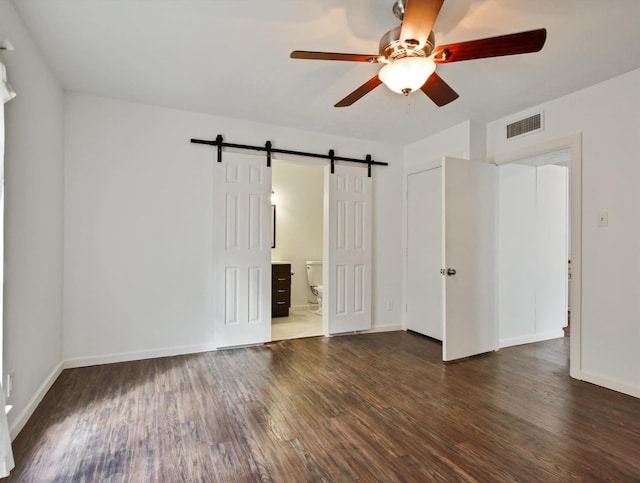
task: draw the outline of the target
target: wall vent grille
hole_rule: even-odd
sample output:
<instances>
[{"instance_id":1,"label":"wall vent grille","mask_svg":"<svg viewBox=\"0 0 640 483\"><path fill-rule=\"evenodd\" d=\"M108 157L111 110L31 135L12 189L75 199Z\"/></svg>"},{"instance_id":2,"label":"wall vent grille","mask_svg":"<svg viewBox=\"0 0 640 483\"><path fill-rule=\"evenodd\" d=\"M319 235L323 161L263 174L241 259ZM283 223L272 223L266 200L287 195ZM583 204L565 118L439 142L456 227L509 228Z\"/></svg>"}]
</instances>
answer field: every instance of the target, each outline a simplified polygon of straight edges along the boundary
<instances>
[{"instance_id":1,"label":"wall vent grille","mask_svg":"<svg viewBox=\"0 0 640 483\"><path fill-rule=\"evenodd\" d=\"M533 132L542 130L542 116L540 112L536 114L521 120L511 123L506 126L506 134L508 140L514 137Z\"/></svg>"}]
</instances>

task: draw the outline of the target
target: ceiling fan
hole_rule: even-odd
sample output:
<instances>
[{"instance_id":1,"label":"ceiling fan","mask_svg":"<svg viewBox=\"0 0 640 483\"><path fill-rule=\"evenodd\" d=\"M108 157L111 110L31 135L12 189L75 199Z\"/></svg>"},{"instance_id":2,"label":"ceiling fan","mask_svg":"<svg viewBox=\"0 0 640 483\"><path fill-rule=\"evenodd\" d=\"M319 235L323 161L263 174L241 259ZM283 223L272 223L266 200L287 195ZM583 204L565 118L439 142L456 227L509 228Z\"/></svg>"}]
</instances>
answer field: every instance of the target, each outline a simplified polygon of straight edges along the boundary
<instances>
[{"instance_id":1,"label":"ceiling fan","mask_svg":"<svg viewBox=\"0 0 640 483\"><path fill-rule=\"evenodd\" d=\"M432 29L445 0L396 0L393 6L393 14L402 21L402 25L382 35L379 45L379 54L375 55L305 51L298 50L291 52L290 57L296 59L353 61L385 64L377 74L337 103L335 107L349 106L383 83L393 91L407 95L420 88L436 105L443 106L458 98L458 94L435 72L437 64L534 52L541 51L546 39L546 28L457 43L435 46L435 38Z\"/></svg>"}]
</instances>

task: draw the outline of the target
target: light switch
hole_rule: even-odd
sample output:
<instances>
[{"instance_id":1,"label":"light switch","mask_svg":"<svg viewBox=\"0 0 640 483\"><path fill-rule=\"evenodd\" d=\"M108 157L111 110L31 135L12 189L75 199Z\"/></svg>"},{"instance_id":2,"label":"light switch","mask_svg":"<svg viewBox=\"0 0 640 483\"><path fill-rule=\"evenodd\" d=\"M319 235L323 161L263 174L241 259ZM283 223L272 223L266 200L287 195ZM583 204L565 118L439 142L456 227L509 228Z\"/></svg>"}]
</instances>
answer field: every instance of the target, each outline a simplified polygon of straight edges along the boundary
<instances>
[{"instance_id":1,"label":"light switch","mask_svg":"<svg viewBox=\"0 0 640 483\"><path fill-rule=\"evenodd\" d=\"M598 213L598 217L597 226L600 227L607 227L608 225L608 212L600 212Z\"/></svg>"}]
</instances>

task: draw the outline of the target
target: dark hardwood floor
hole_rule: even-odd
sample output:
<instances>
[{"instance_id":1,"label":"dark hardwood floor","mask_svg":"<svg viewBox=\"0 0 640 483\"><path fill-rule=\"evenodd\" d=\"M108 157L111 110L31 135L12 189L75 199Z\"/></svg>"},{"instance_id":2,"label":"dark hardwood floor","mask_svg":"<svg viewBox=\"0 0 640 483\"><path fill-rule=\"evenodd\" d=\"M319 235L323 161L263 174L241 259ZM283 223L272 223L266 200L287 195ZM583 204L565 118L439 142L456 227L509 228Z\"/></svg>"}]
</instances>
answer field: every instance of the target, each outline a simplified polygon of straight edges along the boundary
<instances>
[{"instance_id":1,"label":"dark hardwood floor","mask_svg":"<svg viewBox=\"0 0 640 483\"><path fill-rule=\"evenodd\" d=\"M568 338L506 349L447 365L440 361L440 344L412 333L395 332L341 337L288 340L265 346L68 370L64 371L13 445L17 466L8 481L51 482L92 482L273 481L282 482L327 481L640 481L640 400L572 379L568 375Z\"/></svg>"}]
</instances>

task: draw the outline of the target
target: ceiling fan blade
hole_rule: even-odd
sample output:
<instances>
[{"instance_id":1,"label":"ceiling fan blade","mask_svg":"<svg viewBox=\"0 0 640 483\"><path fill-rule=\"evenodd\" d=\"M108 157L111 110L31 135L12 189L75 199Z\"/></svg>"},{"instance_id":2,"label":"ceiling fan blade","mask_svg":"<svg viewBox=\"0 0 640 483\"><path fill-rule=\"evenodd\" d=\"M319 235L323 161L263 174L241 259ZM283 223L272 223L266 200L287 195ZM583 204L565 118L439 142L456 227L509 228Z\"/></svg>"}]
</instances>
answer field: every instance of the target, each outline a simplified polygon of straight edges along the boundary
<instances>
[{"instance_id":1,"label":"ceiling fan blade","mask_svg":"<svg viewBox=\"0 0 640 483\"><path fill-rule=\"evenodd\" d=\"M334 107L346 107L351 105L365 95L380 85L382 82L377 75L376 75L361 86L352 92L336 104Z\"/></svg>"},{"instance_id":2,"label":"ceiling fan blade","mask_svg":"<svg viewBox=\"0 0 640 483\"><path fill-rule=\"evenodd\" d=\"M437 106L441 107L457 99L459 96L435 71L420 88Z\"/></svg>"},{"instance_id":3,"label":"ceiling fan blade","mask_svg":"<svg viewBox=\"0 0 640 483\"><path fill-rule=\"evenodd\" d=\"M346 53L336 53L324 52L306 51L297 50L290 53L290 58L297 59L320 60L329 60L344 61L361 62L378 63L381 57L378 55L354 54Z\"/></svg>"},{"instance_id":4,"label":"ceiling fan blade","mask_svg":"<svg viewBox=\"0 0 640 483\"><path fill-rule=\"evenodd\" d=\"M433 58L436 63L446 63L477 59L520 54L540 51L545 44L547 32L545 28L534 30L488 38L444 45L436 47Z\"/></svg>"},{"instance_id":5,"label":"ceiling fan blade","mask_svg":"<svg viewBox=\"0 0 640 483\"><path fill-rule=\"evenodd\" d=\"M409 47L413 46L416 50L422 48L425 44L434 25L441 8L445 0L407 0L399 40L405 42Z\"/></svg>"}]
</instances>

